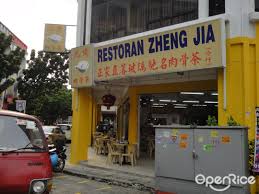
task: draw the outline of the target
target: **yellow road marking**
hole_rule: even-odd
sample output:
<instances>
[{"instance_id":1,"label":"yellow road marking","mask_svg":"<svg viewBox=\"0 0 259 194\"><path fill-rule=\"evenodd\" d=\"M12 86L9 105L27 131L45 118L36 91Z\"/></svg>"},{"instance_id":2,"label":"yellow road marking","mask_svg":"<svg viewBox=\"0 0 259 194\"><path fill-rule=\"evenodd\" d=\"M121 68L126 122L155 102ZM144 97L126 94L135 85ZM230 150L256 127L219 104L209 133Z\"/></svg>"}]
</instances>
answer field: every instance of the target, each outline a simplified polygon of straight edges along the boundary
<instances>
[{"instance_id":1,"label":"yellow road marking","mask_svg":"<svg viewBox=\"0 0 259 194\"><path fill-rule=\"evenodd\" d=\"M91 182L89 180L85 180L85 181L78 182L78 184L83 184L84 183Z\"/></svg>"},{"instance_id":2,"label":"yellow road marking","mask_svg":"<svg viewBox=\"0 0 259 194\"><path fill-rule=\"evenodd\" d=\"M109 187L105 187L97 189L96 190L96 191L101 190L111 189L113 187L107 186Z\"/></svg>"},{"instance_id":3,"label":"yellow road marking","mask_svg":"<svg viewBox=\"0 0 259 194\"><path fill-rule=\"evenodd\" d=\"M76 192L78 193L74 193L77 194L82 194L80 192Z\"/></svg>"},{"instance_id":4,"label":"yellow road marking","mask_svg":"<svg viewBox=\"0 0 259 194\"><path fill-rule=\"evenodd\" d=\"M65 176L58 176L54 178L64 178L68 176L63 175Z\"/></svg>"}]
</instances>

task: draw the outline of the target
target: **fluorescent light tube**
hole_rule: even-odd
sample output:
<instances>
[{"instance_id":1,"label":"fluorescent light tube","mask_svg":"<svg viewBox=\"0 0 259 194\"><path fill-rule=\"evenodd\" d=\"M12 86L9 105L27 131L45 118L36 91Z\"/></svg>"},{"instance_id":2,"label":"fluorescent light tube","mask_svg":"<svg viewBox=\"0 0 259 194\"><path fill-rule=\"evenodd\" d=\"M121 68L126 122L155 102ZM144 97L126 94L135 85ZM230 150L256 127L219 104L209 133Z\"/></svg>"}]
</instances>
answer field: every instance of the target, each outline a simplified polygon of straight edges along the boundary
<instances>
[{"instance_id":1,"label":"fluorescent light tube","mask_svg":"<svg viewBox=\"0 0 259 194\"><path fill-rule=\"evenodd\" d=\"M180 106L174 106L174 108L179 109L186 109L188 107Z\"/></svg>"},{"instance_id":2,"label":"fluorescent light tube","mask_svg":"<svg viewBox=\"0 0 259 194\"><path fill-rule=\"evenodd\" d=\"M210 104L218 104L218 102L216 101L206 101L203 103Z\"/></svg>"},{"instance_id":3,"label":"fluorescent light tube","mask_svg":"<svg viewBox=\"0 0 259 194\"><path fill-rule=\"evenodd\" d=\"M194 104L191 106L198 107L207 107L207 105L205 104Z\"/></svg>"},{"instance_id":4,"label":"fluorescent light tube","mask_svg":"<svg viewBox=\"0 0 259 194\"><path fill-rule=\"evenodd\" d=\"M162 99L158 101L162 102L171 102L171 100L170 100L169 100Z\"/></svg>"},{"instance_id":5,"label":"fluorescent light tube","mask_svg":"<svg viewBox=\"0 0 259 194\"><path fill-rule=\"evenodd\" d=\"M181 92L181 94L190 95L204 95L204 93L202 92Z\"/></svg>"},{"instance_id":6,"label":"fluorescent light tube","mask_svg":"<svg viewBox=\"0 0 259 194\"><path fill-rule=\"evenodd\" d=\"M187 104L173 104L176 106L187 106Z\"/></svg>"},{"instance_id":7,"label":"fluorescent light tube","mask_svg":"<svg viewBox=\"0 0 259 194\"><path fill-rule=\"evenodd\" d=\"M185 100L187 101L181 101L184 103L199 103L199 101Z\"/></svg>"}]
</instances>

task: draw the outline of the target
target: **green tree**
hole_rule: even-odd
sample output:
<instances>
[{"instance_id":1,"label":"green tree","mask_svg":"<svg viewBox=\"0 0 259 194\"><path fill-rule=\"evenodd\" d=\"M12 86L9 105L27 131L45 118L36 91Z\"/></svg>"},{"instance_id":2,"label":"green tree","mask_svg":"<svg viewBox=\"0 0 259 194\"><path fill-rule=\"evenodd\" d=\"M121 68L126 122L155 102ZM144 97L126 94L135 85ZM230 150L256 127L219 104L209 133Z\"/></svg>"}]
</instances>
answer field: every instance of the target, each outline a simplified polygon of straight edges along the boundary
<instances>
[{"instance_id":1,"label":"green tree","mask_svg":"<svg viewBox=\"0 0 259 194\"><path fill-rule=\"evenodd\" d=\"M15 79L11 77L10 76L16 73L18 73L21 64L24 59L25 55L25 51L20 49L18 46L15 50L11 50L12 36L7 36L3 33L0 32L0 84L0 94L15 82Z\"/></svg>"},{"instance_id":2,"label":"green tree","mask_svg":"<svg viewBox=\"0 0 259 194\"><path fill-rule=\"evenodd\" d=\"M67 117L68 116L72 114L71 105L72 107L72 94L71 90L68 90L64 87L55 93L45 96L45 99L43 99L42 107L40 113L41 118L45 121L46 124L50 124L54 123L57 119L61 118L62 119L66 119Z\"/></svg>"},{"instance_id":3,"label":"green tree","mask_svg":"<svg viewBox=\"0 0 259 194\"><path fill-rule=\"evenodd\" d=\"M72 113L65 109L62 112L56 110L58 105L60 109L66 107L71 107L71 102L69 93L72 91L68 91L64 86L68 80L68 68L69 62L67 53L50 53L39 51L37 57L35 51L36 50L32 50L30 58L28 61L28 68L23 72L24 76L19 80L18 87L19 93L21 98L26 100L27 102L26 112L30 114L35 115L40 117L44 120L50 119L51 122L57 119L57 118L67 116ZM58 103L56 105L53 103ZM59 97L57 96L62 95Z\"/></svg>"}]
</instances>

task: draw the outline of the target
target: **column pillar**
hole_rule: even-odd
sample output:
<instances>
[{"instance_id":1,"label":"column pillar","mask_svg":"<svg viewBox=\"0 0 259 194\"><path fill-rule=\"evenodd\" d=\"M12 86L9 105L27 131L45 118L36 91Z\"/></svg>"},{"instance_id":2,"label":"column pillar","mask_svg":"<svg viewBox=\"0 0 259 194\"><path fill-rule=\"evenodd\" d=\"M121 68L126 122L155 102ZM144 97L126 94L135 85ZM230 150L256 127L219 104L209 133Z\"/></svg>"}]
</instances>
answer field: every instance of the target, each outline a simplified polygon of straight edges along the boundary
<instances>
[{"instance_id":1,"label":"column pillar","mask_svg":"<svg viewBox=\"0 0 259 194\"><path fill-rule=\"evenodd\" d=\"M198 3L198 15L199 19L204 18L210 17L209 16L209 0L199 0Z\"/></svg>"},{"instance_id":2,"label":"column pillar","mask_svg":"<svg viewBox=\"0 0 259 194\"><path fill-rule=\"evenodd\" d=\"M227 106L225 111L223 108L223 71L221 70L218 71L218 103L219 101L218 111L219 125L227 125L228 118L231 116L233 117L235 121L241 125L250 127L248 132L250 140L254 139L255 127L255 118L256 96L257 91L256 84L256 56L255 43L252 39L241 37L227 40Z\"/></svg>"},{"instance_id":3,"label":"column pillar","mask_svg":"<svg viewBox=\"0 0 259 194\"><path fill-rule=\"evenodd\" d=\"M130 100L129 98L130 104L129 122L128 138L129 142L130 143L137 143L138 141L138 136L137 138L138 132L138 104L137 89L133 87L130 87L129 90L129 94Z\"/></svg>"},{"instance_id":4,"label":"column pillar","mask_svg":"<svg viewBox=\"0 0 259 194\"><path fill-rule=\"evenodd\" d=\"M73 99L73 108L72 129L71 150L70 163L75 164L76 164L82 160L87 160L88 158L88 145L90 145L91 139L91 130L89 127L89 122L91 122L90 116L93 112L89 112L89 108L90 100L91 90L87 88L83 88L81 89L75 90L74 89L72 101Z\"/></svg>"},{"instance_id":5,"label":"column pillar","mask_svg":"<svg viewBox=\"0 0 259 194\"><path fill-rule=\"evenodd\" d=\"M85 21L86 21L85 24L86 24L85 27L85 44L90 44L91 27L92 11L92 0L85 0L86 2L85 1L86 5L86 11L85 18L86 16Z\"/></svg>"}]
</instances>

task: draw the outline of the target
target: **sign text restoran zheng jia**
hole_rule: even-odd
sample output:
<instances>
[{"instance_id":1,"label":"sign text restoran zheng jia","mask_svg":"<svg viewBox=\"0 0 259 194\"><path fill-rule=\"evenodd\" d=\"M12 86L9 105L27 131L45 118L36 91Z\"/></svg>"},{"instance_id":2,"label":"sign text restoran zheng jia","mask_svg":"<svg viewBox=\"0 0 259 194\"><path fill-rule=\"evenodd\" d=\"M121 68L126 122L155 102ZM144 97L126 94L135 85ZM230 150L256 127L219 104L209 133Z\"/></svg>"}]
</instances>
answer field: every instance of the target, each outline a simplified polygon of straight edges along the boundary
<instances>
[{"instance_id":1,"label":"sign text restoran zheng jia","mask_svg":"<svg viewBox=\"0 0 259 194\"><path fill-rule=\"evenodd\" d=\"M130 58L131 57L143 55L145 54L145 46L148 46L148 54L156 53L164 51L172 50L180 48L184 48L188 47L188 38L191 38L194 45L207 44L211 42L215 42L215 38L213 28L211 24L209 24L206 29L205 26L197 26L196 31L195 37L189 37L186 30L177 31L172 33L167 33L162 35L149 37L148 40L148 45L145 45L144 40L139 40L133 41L129 44L128 42L108 47L103 47L105 48L98 49L98 63L103 62L110 61L118 59Z\"/></svg>"}]
</instances>

